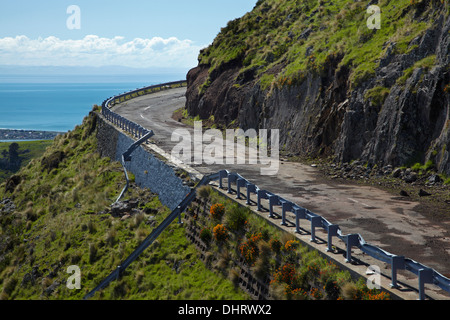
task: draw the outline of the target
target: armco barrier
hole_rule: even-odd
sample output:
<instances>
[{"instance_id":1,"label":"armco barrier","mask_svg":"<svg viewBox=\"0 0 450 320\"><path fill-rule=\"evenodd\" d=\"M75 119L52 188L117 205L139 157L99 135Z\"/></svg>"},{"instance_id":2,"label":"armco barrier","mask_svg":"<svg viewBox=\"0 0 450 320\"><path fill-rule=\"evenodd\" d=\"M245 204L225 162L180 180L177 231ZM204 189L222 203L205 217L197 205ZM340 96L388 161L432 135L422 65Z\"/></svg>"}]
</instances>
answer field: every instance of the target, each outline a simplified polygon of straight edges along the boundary
<instances>
[{"instance_id":1,"label":"armco barrier","mask_svg":"<svg viewBox=\"0 0 450 320\"><path fill-rule=\"evenodd\" d=\"M134 137L139 139L148 134L151 131L144 128L138 124L125 118L114 112L109 109L114 105L137 97L149 94L176 87L180 87L184 86L188 83L184 81L178 81L162 84L149 86L141 88L128 92L122 94L117 96L111 97L103 101L102 106L102 114L106 119L126 132L130 133Z\"/></svg>"},{"instance_id":2,"label":"armco barrier","mask_svg":"<svg viewBox=\"0 0 450 320\"><path fill-rule=\"evenodd\" d=\"M256 194L257 198L257 210L261 212L261 199L265 199L269 200L269 217L274 217L273 206L277 205L282 207L282 224L286 224L286 212L289 211L295 214L296 220L295 222L296 232L300 234L300 220L306 220L310 221L311 227L311 241L315 241L315 228L322 228L328 235L327 246L328 244L328 251L331 251L333 237L337 237L345 243L346 247L346 259L348 263L352 260L351 251L352 247L356 247L365 253L376 259L391 265L391 287L397 288L397 270L407 270L417 275L419 282L419 300L425 300L425 284L428 283L436 285L447 292L450 292L450 280L431 268L426 266L411 259L389 253L381 249L366 242L360 234L355 234L343 235L339 226L331 223L324 218L290 201L272 193L266 190L261 189L236 173L231 173L225 170L219 172L219 187L223 189L223 184L222 179L227 178L228 182L228 193L232 192L231 184L235 181L237 197L240 197L241 187L244 186L247 188L247 205L250 201L251 193Z\"/></svg>"},{"instance_id":3,"label":"armco barrier","mask_svg":"<svg viewBox=\"0 0 450 320\"><path fill-rule=\"evenodd\" d=\"M201 186L209 184L211 180L218 180L218 173L203 177L199 183L196 186L185 198L158 227L155 228L151 233L138 247L133 253L129 256L107 277L95 288L84 297L85 300L90 298L98 291L109 285L109 283L119 278L126 268L141 255L171 223L178 217L181 219L181 215L196 197L196 189Z\"/></svg>"},{"instance_id":4,"label":"armco barrier","mask_svg":"<svg viewBox=\"0 0 450 320\"><path fill-rule=\"evenodd\" d=\"M327 244L330 251L332 247L333 237L338 237L346 244L346 258L349 263L352 259L351 252L352 248L356 247L377 260L390 264L391 268L391 284L393 288L397 287L397 270L407 270L418 276L419 300L425 300L425 283L433 284L450 293L450 280L431 268L408 258L392 254L366 242L360 234L352 234L344 235L338 225L333 224L322 217L282 197L260 188L237 173L233 173L223 169L217 173L204 177L171 214L150 235L122 264L95 289L84 298L90 298L98 290L106 286L111 281L117 278L124 269L142 253L171 222L185 210L195 197L195 191L200 185L205 185L214 180L218 180L219 188L223 188L223 178L227 179L228 193L232 193L232 184L236 184L236 194L239 199L241 195L241 188L246 187L247 203L248 205L252 194L257 195L257 210L262 211L261 199L269 200L269 217L274 217L273 206L282 206L282 224L286 224L286 212L291 212L295 214L295 222L296 232L300 233L300 220L306 220L310 222L311 230L311 240L315 241L315 228L322 228L328 235ZM118 101L139 91L144 89L135 90L106 100L102 105L102 113L105 118L136 137L140 138L151 132L109 110L109 104L113 101ZM166 88L175 85L184 85L184 81L170 83L146 88Z\"/></svg>"}]
</instances>

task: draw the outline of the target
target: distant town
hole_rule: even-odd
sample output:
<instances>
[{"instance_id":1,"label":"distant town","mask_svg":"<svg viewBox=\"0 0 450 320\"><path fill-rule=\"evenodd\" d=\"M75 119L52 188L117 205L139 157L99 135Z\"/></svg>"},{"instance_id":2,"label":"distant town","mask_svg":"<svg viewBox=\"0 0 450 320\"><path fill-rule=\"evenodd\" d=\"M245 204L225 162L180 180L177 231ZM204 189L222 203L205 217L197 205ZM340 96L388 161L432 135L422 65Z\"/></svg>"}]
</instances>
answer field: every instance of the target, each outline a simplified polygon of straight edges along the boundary
<instances>
[{"instance_id":1,"label":"distant town","mask_svg":"<svg viewBox=\"0 0 450 320\"><path fill-rule=\"evenodd\" d=\"M57 135L63 132L45 131L22 130L6 129L0 129L0 140L50 140L54 139Z\"/></svg>"}]
</instances>

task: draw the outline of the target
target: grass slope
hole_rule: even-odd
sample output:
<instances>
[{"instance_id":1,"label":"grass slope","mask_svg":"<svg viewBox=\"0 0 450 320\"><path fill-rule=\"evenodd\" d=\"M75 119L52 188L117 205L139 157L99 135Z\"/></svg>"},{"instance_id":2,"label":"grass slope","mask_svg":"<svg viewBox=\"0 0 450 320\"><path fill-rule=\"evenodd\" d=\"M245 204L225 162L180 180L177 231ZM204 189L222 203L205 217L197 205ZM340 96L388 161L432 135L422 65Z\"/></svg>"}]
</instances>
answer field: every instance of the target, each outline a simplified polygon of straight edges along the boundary
<instances>
[{"instance_id":1,"label":"grass slope","mask_svg":"<svg viewBox=\"0 0 450 320\"><path fill-rule=\"evenodd\" d=\"M132 185L125 199L138 199L140 208L150 210L151 214L139 213L126 220L122 220L105 213L125 184L121 164L100 157L96 150L95 117L89 116L72 131L56 138L41 158L34 159L27 166L17 173L21 180L12 193L5 193L5 183L0 185L0 199L11 198L18 208L12 213L6 213L0 204L0 299L80 299L95 287L128 256L151 231L155 224L163 220L170 211L160 203L156 195ZM246 295L236 290L228 279L209 270L197 259L195 247L189 243L185 236L183 227L174 222L145 253L126 270L124 277L96 295L94 299L245 299ZM68 267L73 265L79 266L81 270L81 289L69 290L65 285L72 274L67 272ZM178 268L172 268L176 261Z\"/></svg>"},{"instance_id":2,"label":"grass slope","mask_svg":"<svg viewBox=\"0 0 450 320\"><path fill-rule=\"evenodd\" d=\"M42 156L48 146L52 145L52 140L41 140L37 141L19 141L15 142L19 145L19 150L21 161L22 159L21 165L25 166L33 159ZM0 169L0 182L2 182L15 173L10 171ZM12 142L0 142L0 155L4 150L8 151L9 147Z\"/></svg>"},{"instance_id":3,"label":"grass slope","mask_svg":"<svg viewBox=\"0 0 450 320\"><path fill-rule=\"evenodd\" d=\"M308 72L325 76L326 66L334 61L339 61L338 68L346 67L351 70L350 79L353 88L373 75L380 60L388 50L389 44L393 45L396 54L405 54L414 48L408 44L416 37L422 34L432 24L434 15L440 11L449 14L450 6L447 0L380 0L377 4L381 10L381 29L369 29L366 25L371 14L367 12L368 1L335 0L331 1L319 0L260 0L252 11L241 18L231 21L221 31L212 44L201 52L199 58L200 64L210 65L210 77L199 91L205 90L227 63L239 63L243 66L236 80L238 85L240 79L246 79L251 74L258 80L264 89L272 87L301 83Z\"/></svg>"}]
</instances>

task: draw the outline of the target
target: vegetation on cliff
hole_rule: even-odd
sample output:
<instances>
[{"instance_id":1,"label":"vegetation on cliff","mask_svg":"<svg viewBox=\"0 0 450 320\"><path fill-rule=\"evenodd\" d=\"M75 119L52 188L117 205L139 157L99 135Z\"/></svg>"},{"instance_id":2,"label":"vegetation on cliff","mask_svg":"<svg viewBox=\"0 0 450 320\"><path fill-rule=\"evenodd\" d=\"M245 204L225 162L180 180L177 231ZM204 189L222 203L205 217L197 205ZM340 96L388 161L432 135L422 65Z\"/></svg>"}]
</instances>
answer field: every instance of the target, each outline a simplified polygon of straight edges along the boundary
<instances>
[{"instance_id":1,"label":"vegetation on cliff","mask_svg":"<svg viewBox=\"0 0 450 320\"><path fill-rule=\"evenodd\" d=\"M334 0L336 1L309 0L283 1L279 0L259 0L253 11L241 18L231 21L221 31L212 44L200 53L199 64L210 65L209 78L203 88L207 86L223 70L224 64L237 63L243 65L236 80L238 85L249 79L258 78L264 89L275 85L282 86L303 82L307 72L313 72L325 77L329 63L338 62L337 69L344 68L351 69L350 81L353 88L362 81L374 75L380 58L387 52L389 43L395 43L394 54L406 54L418 46L410 42L429 28L439 11L439 7L446 7L447 16L450 8L446 0L389 0L371 1L370 4L376 4L381 8L382 16L380 29L368 29L366 22L371 15L367 10L369 3L365 1Z\"/></svg>"},{"instance_id":2,"label":"vegetation on cliff","mask_svg":"<svg viewBox=\"0 0 450 320\"><path fill-rule=\"evenodd\" d=\"M450 174L450 128L449 123L450 105L449 86L450 2L445 0L377 0L371 1L327 0L259 0L251 12L238 19L231 21L221 31L211 45L200 52L198 66L189 72L186 109L190 116L213 121L220 127L227 127L280 129L280 149L289 155L327 158L343 163L358 160L367 161L371 164L401 166L432 161L440 173ZM376 5L380 10L380 28L370 28L374 11L368 11L369 5Z\"/></svg>"},{"instance_id":3,"label":"vegetation on cliff","mask_svg":"<svg viewBox=\"0 0 450 320\"><path fill-rule=\"evenodd\" d=\"M249 270L258 281L269 286L270 299L307 300L390 300L390 295L380 290L367 288L367 279L361 277L355 281L347 270L341 268L332 261L325 259L318 251L309 249L304 245L293 235L269 223L265 219L214 190L209 186L203 186L198 191L199 201L188 208L186 215L187 219L186 228L194 232L199 230L199 236L205 249L204 253L206 264L226 275L238 286L239 275Z\"/></svg>"},{"instance_id":4,"label":"vegetation on cliff","mask_svg":"<svg viewBox=\"0 0 450 320\"><path fill-rule=\"evenodd\" d=\"M0 299L80 299L95 287L123 261L170 211L160 203L158 196L145 189L141 189L132 184L122 204L131 209L116 215L115 206L111 206L125 183L121 164L102 157L97 152L96 117L91 115L72 131L57 137L42 156L35 159L0 186ZM95 295L93 299L245 299L247 295L236 289L228 279L209 270L197 259L195 247L186 240L183 227L173 223L145 253L126 270L122 278ZM81 273L81 289L70 289L65 285L74 272L68 272L69 266L79 266Z\"/></svg>"}]
</instances>

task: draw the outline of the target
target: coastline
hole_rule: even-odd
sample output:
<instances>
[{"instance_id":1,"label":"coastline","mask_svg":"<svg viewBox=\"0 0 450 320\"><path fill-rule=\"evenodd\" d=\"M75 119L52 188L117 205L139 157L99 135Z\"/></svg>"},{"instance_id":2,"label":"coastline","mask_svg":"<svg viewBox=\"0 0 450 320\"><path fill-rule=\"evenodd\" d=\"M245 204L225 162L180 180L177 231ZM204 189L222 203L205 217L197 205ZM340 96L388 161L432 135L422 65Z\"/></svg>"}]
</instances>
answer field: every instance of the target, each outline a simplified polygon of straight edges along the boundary
<instances>
[{"instance_id":1,"label":"coastline","mask_svg":"<svg viewBox=\"0 0 450 320\"><path fill-rule=\"evenodd\" d=\"M0 141L3 142L23 141L36 140L52 140L58 135L65 132L49 131L23 130L24 129L0 129Z\"/></svg>"}]
</instances>

